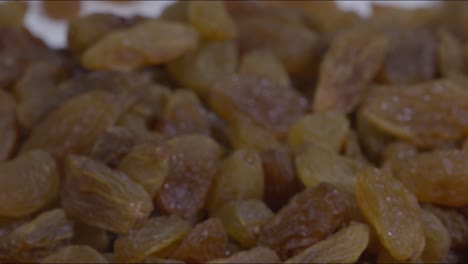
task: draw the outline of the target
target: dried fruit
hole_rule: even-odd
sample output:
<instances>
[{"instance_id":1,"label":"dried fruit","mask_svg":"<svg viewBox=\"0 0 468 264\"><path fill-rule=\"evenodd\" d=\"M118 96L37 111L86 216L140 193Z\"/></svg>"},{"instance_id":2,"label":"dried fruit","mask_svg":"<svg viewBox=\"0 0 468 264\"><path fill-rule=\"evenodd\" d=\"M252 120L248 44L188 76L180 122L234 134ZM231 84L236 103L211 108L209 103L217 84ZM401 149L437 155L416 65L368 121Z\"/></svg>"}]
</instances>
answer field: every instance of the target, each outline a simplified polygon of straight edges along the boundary
<instances>
[{"instance_id":1,"label":"dried fruit","mask_svg":"<svg viewBox=\"0 0 468 264\"><path fill-rule=\"evenodd\" d=\"M28 3L17 1L7 1L0 4L0 27L11 27L20 28L24 25L23 21L28 8Z\"/></svg>"},{"instance_id":2,"label":"dried fruit","mask_svg":"<svg viewBox=\"0 0 468 264\"><path fill-rule=\"evenodd\" d=\"M131 230L128 234L120 235L114 244L115 257L118 262L129 263L136 263L141 262L147 257L151 255L162 257L166 257L183 238L190 230L190 224L186 221L177 216L171 216L167 217L158 217L149 219L142 227Z\"/></svg>"},{"instance_id":3,"label":"dried fruit","mask_svg":"<svg viewBox=\"0 0 468 264\"><path fill-rule=\"evenodd\" d=\"M188 3L187 8L187 12L188 22L199 31L204 38L215 40L228 40L237 36L237 28L235 23L227 11L223 1L193 1Z\"/></svg>"},{"instance_id":4,"label":"dried fruit","mask_svg":"<svg viewBox=\"0 0 468 264\"><path fill-rule=\"evenodd\" d=\"M269 221L262 227L259 239L259 244L267 246L275 250L283 260L289 258L296 252L314 244L323 239L336 230L343 220L348 206L346 195L342 193L332 185L327 183L323 183L313 189L307 189L297 194Z\"/></svg>"},{"instance_id":5,"label":"dried fruit","mask_svg":"<svg viewBox=\"0 0 468 264\"><path fill-rule=\"evenodd\" d=\"M243 55L239 68L239 73L246 74L257 75L257 76L270 79L276 82L282 86L291 86L291 81L287 72L284 66L274 53L269 50L254 50Z\"/></svg>"},{"instance_id":6,"label":"dried fruit","mask_svg":"<svg viewBox=\"0 0 468 264\"><path fill-rule=\"evenodd\" d=\"M9 257L19 262L35 263L60 248L70 243L73 235L73 223L66 217L65 212L61 209L55 209L41 214L31 221L20 226L8 235L3 242L6 247Z\"/></svg>"},{"instance_id":7,"label":"dried fruit","mask_svg":"<svg viewBox=\"0 0 468 264\"><path fill-rule=\"evenodd\" d=\"M225 252L227 241L227 234L222 222L215 218L211 218L196 225L184 239L171 256L172 258L182 260L188 263L204 263L213 259L225 257Z\"/></svg>"},{"instance_id":8,"label":"dried fruit","mask_svg":"<svg viewBox=\"0 0 468 264\"><path fill-rule=\"evenodd\" d=\"M288 133L288 143L292 146L299 146L310 141L317 141L326 145L327 145L337 152L340 150L350 129L350 125L348 120L344 114L337 112L322 112L318 113L305 115L298 119L291 127Z\"/></svg>"},{"instance_id":9,"label":"dried fruit","mask_svg":"<svg viewBox=\"0 0 468 264\"><path fill-rule=\"evenodd\" d=\"M333 184L341 190L350 193L354 193L356 183L355 174L356 169L350 161L345 158L338 155L326 146L316 143L310 143L305 145L300 149L297 152L295 156L295 164L298 176L306 187L312 188L317 186L322 182L327 182Z\"/></svg>"},{"instance_id":10,"label":"dried fruit","mask_svg":"<svg viewBox=\"0 0 468 264\"><path fill-rule=\"evenodd\" d=\"M107 92L101 91L91 91L68 101L54 111L44 120L34 128L31 134L22 146L22 152L39 148L49 151L57 158L64 158L67 153L82 154L86 152L91 148L95 141L108 127L112 126L119 116L122 110L122 101L117 96Z\"/></svg>"},{"instance_id":11,"label":"dried fruit","mask_svg":"<svg viewBox=\"0 0 468 264\"><path fill-rule=\"evenodd\" d=\"M219 115L227 120L231 119L234 112L242 113L256 123L278 134L284 134L288 131L289 127L305 110L307 102L305 98L298 94L295 90L290 87L280 86L271 80L251 75L232 75L216 82L210 91L209 101L210 105Z\"/></svg>"},{"instance_id":12,"label":"dried fruit","mask_svg":"<svg viewBox=\"0 0 468 264\"><path fill-rule=\"evenodd\" d=\"M417 28L415 29L396 29L387 34L389 38L388 49L386 56L385 64L383 68L383 79L388 82L394 84L407 84L426 81L434 78L436 73L437 43L434 35L429 29L423 28Z\"/></svg>"},{"instance_id":13,"label":"dried fruit","mask_svg":"<svg viewBox=\"0 0 468 264\"><path fill-rule=\"evenodd\" d=\"M369 228L364 224L353 222L349 226L345 227L336 233L321 241L311 246L299 254L287 260L285 263L355 263L366 248L369 241Z\"/></svg>"},{"instance_id":14,"label":"dried fruit","mask_svg":"<svg viewBox=\"0 0 468 264\"><path fill-rule=\"evenodd\" d=\"M118 165L124 156L130 152L135 144L136 144L136 140L134 135L130 129L122 127L110 127L102 134L97 138L90 152L89 156L95 160L102 162L112 167L114 167Z\"/></svg>"},{"instance_id":15,"label":"dried fruit","mask_svg":"<svg viewBox=\"0 0 468 264\"><path fill-rule=\"evenodd\" d=\"M62 188L61 196L63 208L71 215L77 219L89 225L118 233L126 233L137 224L145 220L153 209L152 200L142 187L133 181L126 175L119 171L111 169L100 163L83 156L69 155L65 162L65 181Z\"/></svg>"},{"instance_id":16,"label":"dried fruit","mask_svg":"<svg viewBox=\"0 0 468 264\"><path fill-rule=\"evenodd\" d=\"M468 92L460 88L453 83L447 80L438 80L409 86L380 86L372 89L362 109L364 115L368 120L382 131L386 133L409 142L419 147L435 147L444 143L448 143L462 139L466 134L468 130L468 121L465 116L468 116Z\"/></svg>"},{"instance_id":17,"label":"dried fruit","mask_svg":"<svg viewBox=\"0 0 468 264\"><path fill-rule=\"evenodd\" d=\"M314 100L313 107L314 111L318 112L329 111L335 111L342 112L346 114L351 113L358 105L361 101L368 84L374 79L384 60L387 43L387 39L383 36L371 30L362 28L348 30L338 35L333 41L320 66L320 75Z\"/></svg>"},{"instance_id":18,"label":"dried fruit","mask_svg":"<svg viewBox=\"0 0 468 264\"><path fill-rule=\"evenodd\" d=\"M241 149L234 152L224 160L217 173L214 179L212 187L208 201L208 205L210 212L214 212L219 207L228 202L233 200L254 199L260 199L263 197L264 189L264 177L261 158L255 151Z\"/></svg>"},{"instance_id":19,"label":"dried fruit","mask_svg":"<svg viewBox=\"0 0 468 264\"><path fill-rule=\"evenodd\" d=\"M201 104L199 99L196 94L190 91L176 91L170 96L163 114L161 122L161 129L163 133L169 137L179 136L185 134L200 134L208 136L210 135L210 124L208 118L208 114Z\"/></svg>"},{"instance_id":20,"label":"dried fruit","mask_svg":"<svg viewBox=\"0 0 468 264\"><path fill-rule=\"evenodd\" d=\"M64 1L58 0L60 1L41 1L43 9L47 15L51 18L56 19L69 19L78 16L80 12L81 6L81 2L79 1Z\"/></svg>"},{"instance_id":21,"label":"dried fruit","mask_svg":"<svg viewBox=\"0 0 468 264\"><path fill-rule=\"evenodd\" d=\"M179 215L186 219L194 220L198 217L205 205L209 190L215 175L221 155L221 150L218 144L210 138L199 135L188 135L174 138L168 141L165 145L170 153L169 160L169 173L164 182L163 186L156 195L157 204L159 209L166 213Z\"/></svg>"},{"instance_id":22,"label":"dried fruit","mask_svg":"<svg viewBox=\"0 0 468 264\"><path fill-rule=\"evenodd\" d=\"M431 212L423 209L421 212L421 217L423 222L426 244L423 252L420 258L426 263L430 263L443 262L449 253L451 244L451 240L450 233L440 220Z\"/></svg>"},{"instance_id":23,"label":"dried fruit","mask_svg":"<svg viewBox=\"0 0 468 264\"><path fill-rule=\"evenodd\" d=\"M158 20L149 20L141 23L128 29L124 29L110 33L86 50L82 56L81 61L85 68L95 70L121 70L125 71L137 69L144 66L162 64L174 59L195 48L198 43L198 34L194 29L181 23Z\"/></svg>"},{"instance_id":24,"label":"dried fruit","mask_svg":"<svg viewBox=\"0 0 468 264\"><path fill-rule=\"evenodd\" d=\"M260 200L234 200L227 203L220 207L214 214L214 216L220 219L223 223L229 235L241 245L246 248L251 248L256 245L261 227L273 217L272 211Z\"/></svg>"},{"instance_id":25,"label":"dried fruit","mask_svg":"<svg viewBox=\"0 0 468 264\"><path fill-rule=\"evenodd\" d=\"M0 216L14 217L25 216L36 212L45 206L54 199L58 195L59 185L59 176L56 161L47 152L40 150L35 150L19 155L14 159L0 164Z\"/></svg>"},{"instance_id":26,"label":"dried fruit","mask_svg":"<svg viewBox=\"0 0 468 264\"><path fill-rule=\"evenodd\" d=\"M420 214L421 209L414 195L400 182L392 177L388 172L379 170L374 168L366 168L357 173L356 197L360 208L367 219L375 229L383 246L388 250L392 257L399 261L413 261L421 255L425 245L425 241L423 225Z\"/></svg>"},{"instance_id":27,"label":"dried fruit","mask_svg":"<svg viewBox=\"0 0 468 264\"><path fill-rule=\"evenodd\" d=\"M396 141L398 142L391 143L386 146L382 151L381 155L382 163L383 164L385 165L390 163L394 160L405 160L413 157L418 154L418 150L412 145L402 141Z\"/></svg>"},{"instance_id":28,"label":"dried fruit","mask_svg":"<svg viewBox=\"0 0 468 264\"><path fill-rule=\"evenodd\" d=\"M238 52L234 42L230 41L218 42L220 41L209 41L200 44L197 49L169 62L167 68L172 77L182 86L194 91L201 96L205 96L214 82L218 79L226 75L232 74L237 70L238 58Z\"/></svg>"},{"instance_id":29,"label":"dried fruit","mask_svg":"<svg viewBox=\"0 0 468 264\"><path fill-rule=\"evenodd\" d=\"M461 86L465 87L466 84L468 84L468 78L465 71L467 66L463 58L463 50L462 43L452 34L448 30L440 29L436 32L436 36L438 41L437 53L438 57L438 64L441 75L446 78L456 82Z\"/></svg>"},{"instance_id":30,"label":"dried fruit","mask_svg":"<svg viewBox=\"0 0 468 264\"><path fill-rule=\"evenodd\" d=\"M222 259L218 259L207 262L212 264L219 263L240 263L244 264L253 263L280 263L281 261L276 253L272 250L268 248L262 247L256 247L248 251L243 251L236 253L231 256L227 258Z\"/></svg>"},{"instance_id":31,"label":"dried fruit","mask_svg":"<svg viewBox=\"0 0 468 264\"><path fill-rule=\"evenodd\" d=\"M123 158L118 167L118 169L124 172L134 181L142 186L146 190L150 197L154 197L157 191L160 189L169 173L170 155L168 149L163 146L157 146L153 144L141 144L136 146Z\"/></svg>"},{"instance_id":32,"label":"dried fruit","mask_svg":"<svg viewBox=\"0 0 468 264\"><path fill-rule=\"evenodd\" d=\"M4 91L0 90L0 161L7 160L10 156L12 152L16 142L17 137L16 120L16 104L14 99L11 95Z\"/></svg>"},{"instance_id":33,"label":"dried fruit","mask_svg":"<svg viewBox=\"0 0 468 264\"><path fill-rule=\"evenodd\" d=\"M421 202L429 202L441 205L454 206L462 206L468 204L468 196L466 191L468 187L468 152L457 150L438 150L428 153L423 153L416 156L394 161L391 165L393 173L416 197Z\"/></svg>"},{"instance_id":34,"label":"dried fruit","mask_svg":"<svg viewBox=\"0 0 468 264\"><path fill-rule=\"evenodd\" d=\"M105 230L95 227L76 221L74 222L73 239L73 244L80 245L86 245L100 252L105 252L110 248L111 244L111 238Z\"/></svg>"},{"instance_id":35,"label":"dried fruit","mask_svg":"<svg viewBox=\"0 0 468 264\"><path fill-rule=\"evenodd\" d=\"M272 148L266 150L261 153L262 163L264 175L265 188L263 199L270 208L276 211L286 204L292 196L300 190L300 184L296 174L292 158L291 157L289 151L277 148Z\"/></svg>"},{"instance_id":36,"label":"dried fruit","mask_svg":"<svg viewBox=\"0 0 468 264\"><path fill-rule=\"evenodd\" d=\"M88 246L70 246L63 248L52 254L43 259L40 263L108 263L108 261L98 252L92 248Z\"/></svg>"}]
</instances>

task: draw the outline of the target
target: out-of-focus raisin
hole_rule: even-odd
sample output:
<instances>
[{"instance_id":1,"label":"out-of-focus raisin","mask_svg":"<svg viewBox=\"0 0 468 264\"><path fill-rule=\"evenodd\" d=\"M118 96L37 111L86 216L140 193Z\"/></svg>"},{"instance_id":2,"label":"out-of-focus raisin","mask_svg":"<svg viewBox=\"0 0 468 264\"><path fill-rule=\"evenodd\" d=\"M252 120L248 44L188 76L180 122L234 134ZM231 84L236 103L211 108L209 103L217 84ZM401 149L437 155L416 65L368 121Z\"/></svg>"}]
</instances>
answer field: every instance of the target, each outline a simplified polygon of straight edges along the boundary
<instances>
[{"instance_id":1,"label":"out-of-focus raisin","mask_svg":"<svg viewBox=\"0 0 468 264\"><path fill-rule=\"evenodd\" d=\"M14 99L10 94L5 91L0 90L0 153L0 161L7 160L10 156L12 152L16 142L17 137L16 118L16 103Z\"/></svg>"},{"instance_id":2,"label":"out-of-focus raisin","mask_svg":"<svg viewBox=\"0 0 468 264\"><path fill-rule=\"evenodd\" d=\"M41 1L43 10L44 10L47 15L51 18L59 20L66 19L70 19L79 15L81 8L81 1L77 0L73 1L67 1L55 0L53 1Z\"/></svg>"},{"instance_id":3,"label":"out-of-focus raisin","mask_svg":"<svg viewBox=\"0 0 468 264\"><path fill-rule=\"evenodd\" d=\"M372 89L362 109L364 115L368 120L382 131L386 133L409 142L419 147L435 147L443 144L461 140L466 134L468 130L468 103L468 92L464 90L448 80L438 80L409 86L379 86Z\"/></svg>"},{"instance_id":4,"label":"out-of-focus raisin","mask_svg":"<svg viewBox=\"0 0 468 264\"><path fill-rule=\"evenodd\" d=\"M439 19L441 14L441 8L434 6L427 6L408 9L403 9L396 6L382 5L378 3L372 3L371 6L373 17L366 21L368 23L373 23L384 29L399 29L403 28L408 29L418 29L422 27L431 27L436 25L436 23L440 23Z\"/></svg>"},{"instance_id":5,"label":"out-of-focus raisin","mask_svg":"<svg viewBox=\"0 0 468 264\"><path fill-rule=\"evenodd\" d=\"M124 156L128 154L136 143L135 137L131 130L127 128L121 127L110 127L102 134L97 138L90 152L90 157L98 161L100 161L112 167L114 167L118 165Z\"/></svg>"},{"instance_id":6,"label":"out-of-focus raisin","mask_svg":"<svg viewBox=\"0 0 468 264\"><path fill-rule=\"evenodd\" d=\"M451 80L457 83L464 88L468 83L468 77L466 74L465 70L468 69L463 57L463 50L462 43L451 33L447 30L439 29L436 33L438 44L437 50L439 71L443 77Z\"/></svg>"},{"instance_id":7,"label":"out-of-focus raisin","mask_svg":"<svg viewBox=\"0 0 468 264\"><path fill-rule=\"evenodd\" d=\"M321 241L311 246L301 253L287 260L285 263L355 263L367 247L369 240L369 228L364 224L353 222L349 226L345 227L336 233Z\"/></svg>"},{"instance_id":8,"label":"out-of-focus raisin","mask_svg":"<svg viewBox=\"0 0 468 264\"><path fill-rule=\"evenodd\" d=\"M444 225L447 229L450 235L451 239L451 248L458 251L463 251L467 249L468 243L468 221L466 217L462 214L455 210L450 208L442 208L430 205L424 205L423 208L434 214Z\"/></svg>"},{"instance_id":9,"label":"out-of-focus raisin","mask_svg":"<svg viewBox=\"0 0 468 264\"><path fill-rule=\"evenodd\" d=\"M52 60L41 61L33 63L28 67L26 69L14 88L15 95L18 99L18 121L21 127L28 132L52 110L55 105L50 102L59 89L59 83L69 76L71 69L70 65L63 59L50 59Z\"/></svg>"},{"instance_id":10,"label":"out-of-focus raisin","mask_svg":"<svg viewBox=\"0 0 468 264\"><path fill-rule=\"evenodd\" d=\"M222 41L231 39L237 36L238 32L235 22L227 11L223 1L192 1L188 3L187 10L188 22L199 31L202 36L207 39L218 40Z\"/></svg>"},{"instance_id":11,"label":"out-of-focus raisin","mask_svg":"<svg viewBox=\"0 0 468 264\"><path fill-rule=\"evenodd\" d=\"M118 262L129 263L136 263L141 262L148 256L152 255L160 257L167 257L190 230L190 224L186 221L177 216L170 216L168 217L158 217L149 219L143 226L137 229L130 230L129 233L119 236L115 243L114 242L115 257Z\"/></svg>"},{"instance_id":12,"label":"out-of-focus raisin","mask_svg":"<svg viewBox=\"0 0 468 264\"><path fill-rule=\"evenodd\" d=\"M0 215L12 217L24 216L36 212L54 199L58 195L59 181L59 176L56 161L47 152L40 150L35 150L19 155L14 159L0 164Z\"/></svg>"},{"instance_id":13,"label":"out-of-focus raisin","mask_svg":"<svg viewBox=\"0 0 468 264\"><path fill-rule=\"evenodd\" d=\"M34 129L22 147L22 151L40 148L44 149L50 152L55 156L59 158L64 158L66 154L71 153L79 154L87 152L91 148L95 141L107 128L112 126L119 116L122 110L122 102L116 95L102 91L91 91L68 101L49 115L39 124Z\"/></svg>"},{"instance_id":14,"label":"out-of-focus raisin","mask_svg":"<svg viewBox=\"0 0 468 264\"><path fill-rule=\"evenodd\" d=\"M120 17L112 14L97 13L79 17L69 20L68 33L68 46L75 54L80 54L88 48L97 42L110 32L132 26L136 21L136 19L131 19Z\"/></svg>"},{"instance_id":15,"label":"out-of-focus raisin","mask_svg":"<svg viewBox=\"0 0 468 264\"><path fill-rule=\"evenodd\" d=\"M111 240L109 234L105 230L95 227L76 221L74 223L74 229L73 244L82 245L86 245L91 247L100 252L105 252L110 248L111 244Z\"/></svg>"},{"instance_id":16,"label":"out-of-focus raisin","mask_svg":"<svg viewBox=\"0 0 468 264\"><path fill-rule=\"evenodd\" d=\"M209 102L211 106L219 115L227 120L231 119L233 113L237 111L245 115L258 124L278 134L284 134L288 131L291 124L305 111L307 104L307 100L299 94L291 87L285 86L281 86L271 80L251 75L232 75L216 82L210 91Z\"/></svg>"},{"instance_id":17,"label":"out-of-focus raisin","mask_svg":"<svg viewBox=\"0 0 468 264\"><path fill-rule=\"evenodd\" d=\"M169 137L179 136L185 134L200 134L208 136L210 135L210 123L208 119L208 114L201 104L199 99L196 94L191 91L176 91L170 96L163 114L161 124L162 132Z\"/></svg>"},{"instance_id":18,"label":"out-of-focus raisin","mask_svg":"<svg viewBox=\"0 0 468 264\"><path fill-rule=\"evenodd\" d=\"M222 222L218 219L214 218L209 219L196 225L184 239L171 256L172 258L182 260L188 263L204 263L210 260L225 257L225 253L227 241L227 234Z\"/></svg>"},{"instance_id":19,"label":"out-of-focus raisin","mask_svg":"<svg viewBox=\"0 0 468 264\"><path fill-rule=\"evenodd\" d=\"M234 200L223 205L215 212L214 216L218 218L223 222L228 234L242 246L246 248L250 248L256 246L261 227L273 217L273 213L261 200Z\"/></svg>"},{"instance_id":20,"label":"out-of-focus raisin","mask_svg":"<svg viewBox=\"0 0 468 264\"><path fill-rule=\"evenodd\" d=\"M163 184L162 188L157 192L156 199L159 209L167 213L179 215L187 219L194 220L199 217L201 212L205 205L211 185L217 169L222 152L218 144L210 138L200 135L188 135L174 138L170 140L164 145L169 150L169 173Z\"/></svg>"},{"instance_id":21,"label":"out-of-focus raisin","mask_svg":"<svg viewBox=\"0 0 468 264\"><path fill-rule=\"evenodd\" d=\"M150 255L146 258L145 259L142 263L149 264L185 264L185 262L180 260L173 259L167 258L162 258Z\"/></svg>"},{"instance_id":22,"label":"out-of-focus raisin","mask_svg":"<svg viewBox=\"0 0 468 264\"><path fill-rule=\"evenodd\" d=\"M431 31L425 28L418 28L416 29L407 29L390 31L387 35L389 36L388 49L386 56L385 64L383 68L381 76L384 81L394 84L407 84L429 80L434 78L436 73L437 46L437 42L435 37Z\"/></svg>"},{"instance_id":23,"label":"out-of-focus raisin","mask_svg":"<svg viewBox=\"0 0 468 264\"><path fill-rule=\"evenodd\" d=\"M85 246L80 245L78 246L71 246L65 247L50 255L43 259L40 263L108 263L108 261L98 252L94 249L88 246L84 245Z\"/></svg>"},{"instance_id":24,"label":"out-of-focus raisin","mask_svg":"<svg viewBox=\"0 0 468 264\"><path fill-rule=\"evenodd\" d=\"M400 182L392 177L388 172L379 170L374 168L361 169L357 175L356 195L359 207L368 220L376 230L382 244L396 260L403 261L411 261L420 257L425 245L425 241L423 225L420 214L421 209L414 195Z\"/></svg>"},{"instance_id":25,"label":"out-of-focus raisin","mask_svg":"<svg viewBox=\"0 0 468 264\"><path fill-rule=\"evenodd\" d=\"M361 101L368 84L374 79L384 60L387 46L387 40L383 35L379 34L372 30L364 28L356 28L341 33L334 38L320 66L320 74L313 105L313 109L318 112L327 111L339 111L347 114L353 111Z\"/></svg>"},{"instance_id":26,"label":"out-of-focus raisin","mask_svg":"<svg viewBox=\"0 0 468 264\"><path fill-rule=\"evenodd\" d=\"M283 260L289 258L296 252L314 244L323 239L335 231L342 222L345 216L348 206L346 195L342 193L332 185L327 183L323 183L313 189L307 189L295 195L274 217L262 227L259 239L259 244L267 246L275 250Z\"/></svg>"},{"instance_id":27,"label":"out-of-focus raisin","mask_svg":"<svg viewBox=\"0 0 468 264\"><path fill-rule=\"evenodd\" d=\"M183 22L187 22L188 18L188 12L187 10L189 1L174 1L165 7L162 11L159 18L170 21Z\"/></svg>"},{"instance_id":28,"label":"out-of-focus raisin","mask_svg":"<svg viewBox=\"0 0 468 264\"><path fill-rule=\"evenodd\" d=\"M95 70L120 70L127 71L136 69L144 66L162 64L172 60L195 48L198 43L198 33L190 27L181 23L158 20L149 20L138 24L128 29L124 29L110 33L86 50L81 58L81 61L85 68Z\"/></svg>"},{"instance_id":29,"label":"out-of-focus raisin","mask_svg":"<svg viewBox=\"0 0 468 264\"><path fill-rule=\"evenodd\" d=\"M441 205L454 206L462 206L468 204L468 194L466 191L468 188L468 152L457 150L438 150L428 153L424 153L411 157L394 161L391 165L394 176L400 180L416 197L421 202L428 202Z\"/></svg>"},{"instance_id":30,"label":"out-of-focus raisin","mask_svg":"<svg viewBox=\"0 0 468 264\"><path fill-rule=\"evenodd\" d=\"M6 237L4 243L7 246L8 254L11 258L19 262L36 263L41 259L54 252L58 249L70 243L73 235L73 223L66 217L65 212L61 209L55 209L41 214L31 221L22 225L17 228Z\"/></svg>"},{"instance_id":31,"label":"out-of-focus raisin","mask_svg":"<svg viewBox=\"0 0 468 264\"><path fill-rule=\"evenodd\" d=\"M311 140L318 141L327 145L337 152L339 152L350 129L350 125L348 120L344 114L337 112L320 112L322 113L308 114L303 116L292 125L288 133L288 143L292 146L299 146Z\"/></svg>"},{"instance_id":32,"label":"out-of-focus raisin","mask_svg":"<svg viewBox=\"0 0 468 264\"><path fill-rule=\"evenodd\" d=\"M228 202L233 200L254 199L262 199L264 192L264 177L261 159L258 153L250 150L241 149L234 152L224 160L217 173L213 181L208 201L208 205L210 212L214 212L219 207Z\"/></svg>"},{"instance_id":33,"label":"out-of-focus raisin","mask_svg":"<svg viewBox=\"0 0 468 264\"><path fill-rule=\"evenodd\" d=\"M28 8L28 3L23 1L6 1L0 4L0 27L11 27L20 28L24 26L24 18Z\"/></svg>"},{"instance_id":34,"label":"out-of-focus raisin","mask_svg":"<svg viewBox=\"0 0 468 264\"><path fill-rule=\"evenodd\" d=\"M133 227L146 219L149 215L153 208L152 201L150 197L140 185L134 182L126 175L119 171L111 169L100 163L83 156L70 155L66 160L65 165L65 181L63 185L61 195L63 208L72 216L86 224L114 232L119 233L124 233L129 231Z\"/></svg>"},{"instance_id":35,"label":"out-of-focus raisin","mask_svg":"<svg viewBox=\"0 0 468 264\"><path fill-rule=\"evenodd\" d=\"M230 143L234 149L250 149L256 151L262 151L269 148L277 148L282 147L280 143L275 137L273 133L265 128L255 123L251 120L245 116L237 113L238 114L234 114L232 119L229 123L226 133Z\"/></svg>"},{"instance_id":36,"label":"out-of-focus raisin","mask_svg":"<svg viewBox=\"0 0 468 264\"><path fill-rule=\"evenodd\" d=\"M403 160L414 157L414 156L418 154L418 151L415 146L412 145L402 141L398 141L396 142L388 144L382 151L381 156L382 163L385 167L386 164L390 164L393 160Z\"/></svg>"},{"instance_id":37,"label":"out-of-focus raisin","mask_svg":"<svg viewBox=\"0 0 468 264\"><path fill-rule=\"evenodd\" d=\"M270 208L276 211L286 204L292 196L300 190L300 184L295 172L294 164L289 152L288 150L277 148L271 148L261 152L262 163L264 175L265 189L263 199Z\"/></svg>"},{"instance_id":38,"label":"out-of-focus raisin","mask_svg":"<svg viewBox=\"0 0 468 264\"><path fill-rule=\"evenodd\" d=\"M216 41L209 41L200 44L196 50L171 61L168 64L168 70L171 76L181 85L196 92L199 95L205 96L212 85L216 80L226 75L232 74L237 70L238 58L238 52L235 43L231 41L220 42Z\"/></svg>"},{"instance_id":39,"label":"out-of-focus raisin","mask_svg":"<svg viewBox=\"0 0 468 264\"><path fill-rule=\"evenodd\" d=\"M169 173L170 154L168 149L163 146L157 146L153 144L141 144L134 147L123 159L119 164L118 169L124 172L134 181L142 186L148 193L150 197L154 197L157 191L160 189Z\"/></svg>"},{"instance_id":40,"label":"out-of-focus raisin","mask_svg":"<svg viewBox=\"0 0 468 264\"><path fill-rule=\"evenodd\" d=\"M369 162L366 157L365 157L357 135L356 131L349 131L345 138L345 140L343 146L342 152L341 154L355 162L355 164L362 166L368 164Z\"/></svg>"},{"instance_id":41,"label":"out-of-focus raisin","mask_svg":"<svg viewBox=\"0 0 468 264\"><path fill-rule=\"evenodd\" d=\"M434 214L427 210L423 209L421 212L421 216L424 228L425 238L426 241L424 250L421 256L422 260L426 263L432 263L443 262L447 256L450 250L451 242L451 238L448 230L443 224Z\"/></svg>"},{"instance_id":42,"label":"out-of-focus raisin","mask_svg":"<svg viewBox=\"0 0 468 264\"><path fill-rule=\"evenodd\" d=\"M301 147L295 155L295 165L299 177L306 187L312 188L317 186L322 182L327 182L333 184L341 190L350 193L354 193L356 183L355 174L355 169L350 161L345 158L338 155L326 146L316 143L311 142Z\"/></svg>"},{"instance_id":43,"label":"out-of-focus raisin","mask_svg":"<svg viewBox=\"0 0 468 264\"><path fill-rule=\"evenodd\" d=\"M257 75L261 77L268 78L272 80L277 82L280 86L291 86L291 81L289 77L288 73L282 63L272 51L260 49L261 50L254 50L243 55L239 68L239 72L242 74L246 74Z\"/></svg>"},{"instance_id":44,"label":"out-of-focus raisin","mask_svg":"<svg viewBox=\"0 0 468 264\"><path fill-rule=\"evenodd\" d=\"M268 248L264 247L256 247L250 250L238 252L227 258L222 259L218 259L207 262L211 264L232 263L240 263L244 264L255 263L280 263L281 261L277 254L272 250Z\"/></svg>"}]
</instances>

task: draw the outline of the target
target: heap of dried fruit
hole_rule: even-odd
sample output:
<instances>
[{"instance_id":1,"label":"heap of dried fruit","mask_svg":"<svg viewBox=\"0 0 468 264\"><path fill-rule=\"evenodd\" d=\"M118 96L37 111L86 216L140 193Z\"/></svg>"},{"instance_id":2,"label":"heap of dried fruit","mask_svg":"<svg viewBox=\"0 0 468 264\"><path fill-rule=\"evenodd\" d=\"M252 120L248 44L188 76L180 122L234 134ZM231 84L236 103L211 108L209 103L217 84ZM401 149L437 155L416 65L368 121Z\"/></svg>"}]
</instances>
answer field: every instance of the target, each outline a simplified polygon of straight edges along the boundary
<instances>
[{"instance_id":1,"label":"heap of dried fruit","mask_svg":"<svg viewBox=\"0 0 468 264\"><path fill-rule=\"evenodd\" d=\"M312 263L373 263L390 262L467 263L468 257L468 3L447 1L436 7L403 10L373 5L374 15L366 18L339 9L333 1L179 1L168 6L159 18L127 17L101 13L78 17L80 1L44 1L44 10L55 19L69 19L67 49L53 50L27 31L23 21L28 6L22 1L0 3L0 263Z\"/></svg>"}]
</instances>

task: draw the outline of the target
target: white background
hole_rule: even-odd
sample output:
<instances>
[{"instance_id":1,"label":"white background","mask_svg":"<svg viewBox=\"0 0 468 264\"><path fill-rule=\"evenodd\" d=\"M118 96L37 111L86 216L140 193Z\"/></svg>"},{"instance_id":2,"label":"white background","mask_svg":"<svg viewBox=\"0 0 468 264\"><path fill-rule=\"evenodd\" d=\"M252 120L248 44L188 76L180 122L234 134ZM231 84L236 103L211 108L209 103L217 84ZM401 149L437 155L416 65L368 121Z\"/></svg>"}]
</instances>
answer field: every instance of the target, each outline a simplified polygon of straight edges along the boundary
<instances>
[{"instance_id":1,"label":"white background","mask_svg":"<svg viewBox=\"0 0 468 264\"><path fill-rule=\"evenodd\" d=\"M53 47L63 47L66 43L66 23L49 19L44 16L38 1L29 1L30 7L29 12L26 17L26 25L35 35L43 39L48 44ZM124 16L130 16L138 14L153 17L158 15L164 7L172 2L171 0L161 1L163 0L156 1L140 1L135 3L125 4L113 4L101 1L82 1L82 14L86 14L98 12L108 12L118 14ZM346 10L354 10L364 16L369 14L370 6L371 2L377 2L384 5L401 6L407 8L418 7L436 3L432 1L362 1L338 0L339 6Z\"/></svg>"}]
</instances>

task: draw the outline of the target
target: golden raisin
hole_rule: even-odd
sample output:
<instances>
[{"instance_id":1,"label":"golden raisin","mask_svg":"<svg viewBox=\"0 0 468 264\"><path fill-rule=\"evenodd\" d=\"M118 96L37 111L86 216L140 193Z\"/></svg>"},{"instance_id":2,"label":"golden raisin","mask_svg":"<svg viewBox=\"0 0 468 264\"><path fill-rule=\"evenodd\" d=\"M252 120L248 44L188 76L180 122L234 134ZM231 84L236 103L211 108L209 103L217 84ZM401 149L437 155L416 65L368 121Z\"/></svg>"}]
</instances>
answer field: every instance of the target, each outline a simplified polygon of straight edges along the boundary
<instances>
[{"instance_id":1,"label":"golden raisin","mask_svg":"<svg viewBox=\"0 0 468 264\"><path fill-rule=\"evenodd\" d=\"M0 161L7 160L10 156L12 151L15 145L17 137L16 120L16 104L14 99L11 95L4 91L0 89Z\"/></svg>"}]
</instances>

